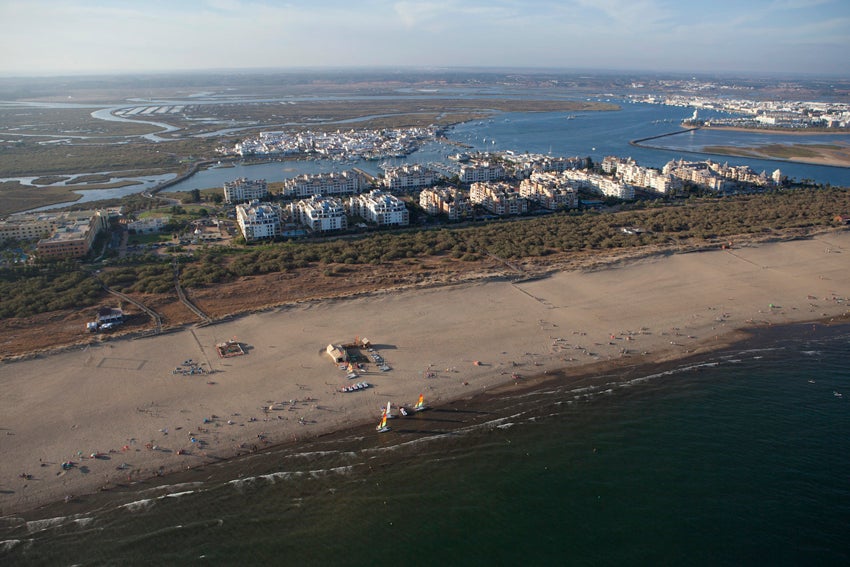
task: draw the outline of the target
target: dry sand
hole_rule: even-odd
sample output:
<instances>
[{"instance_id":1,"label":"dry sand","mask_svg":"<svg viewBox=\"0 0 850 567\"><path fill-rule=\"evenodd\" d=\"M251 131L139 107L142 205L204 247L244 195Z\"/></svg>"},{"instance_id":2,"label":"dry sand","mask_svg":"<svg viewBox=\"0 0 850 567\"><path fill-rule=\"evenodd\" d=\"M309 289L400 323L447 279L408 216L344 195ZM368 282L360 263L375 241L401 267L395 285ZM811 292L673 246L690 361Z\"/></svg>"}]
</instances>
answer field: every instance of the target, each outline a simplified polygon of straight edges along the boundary
<instances>
[{"instance_id":1,"label":"dry sand","mask_svg":"<svg viewBox=\"0 0 850 567\"><path fill-rule=\"evenodd\" d=\"M0 516L18 513L48 503L223 458L270 444L290 442L377 420L385 403L412 404L422 392L430 404L446 402L564 367L585 371L601 361L630 363L670 359L729 343L737 330L750 326L817 320L846 314L850 295L850 231L827 233L811 239L727 250L652 257L592 272L563 272L547 278L523 283L487 282L424 290L389 292L356 298L294 305L217 324L139 340L120 340L0 366ZM328 343L350 341L356 336L369 338L393 369L383 374L371 364L363 378L374 386L360 392L339 393L347 378L323 352ZM213 345L234 338L250 347L246 356L220 360ZM174 375L173 370L189 358L214 372L208 375ZM61 468L63 461L75 462L70 471Z\"/></svg>"}]
</instances>

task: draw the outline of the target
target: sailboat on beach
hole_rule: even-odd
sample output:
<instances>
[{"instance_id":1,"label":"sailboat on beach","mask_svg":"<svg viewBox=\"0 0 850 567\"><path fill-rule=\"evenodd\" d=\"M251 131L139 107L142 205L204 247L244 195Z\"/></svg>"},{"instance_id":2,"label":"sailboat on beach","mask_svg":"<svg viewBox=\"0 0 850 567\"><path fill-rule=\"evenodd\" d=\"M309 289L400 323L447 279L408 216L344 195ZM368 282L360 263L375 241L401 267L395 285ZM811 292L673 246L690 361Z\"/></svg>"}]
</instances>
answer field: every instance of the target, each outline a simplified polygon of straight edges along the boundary
<instances>
[{"instance_id":1,"label":"sailboat on beach","mask_svg":"<svg viewBox=\"0 0 850 567\"><path fill-rule=\"evenodd\" d=\"M417 404L413 406L412 411L414 412L418 412L423 411L429 409L429 406L424 405L424 394L420 394Z\"/></svg>"},{"instance_id":2,"label":"sailboat on beach","mask_svg":"<svg viewBox=\"0 0 850 567\"><path fill-rule=\"evenodd\" d=\"M380 433L389 431L390 427L387 424L387 412L385 409L382 413L382 417L380 422L376 427L376 431Z\"/></svg>"},{"instance_id":3,"label":"sailboat on beach","mask_svg":"<svg viewBox=\"0 0 850 567\"><path fill-rule=\"evenodd\" d=\"M387 418L388 419L392 419L396 417L396 416L391 413L391 402L389 401L388 400L385 411Z\"/></svg>"}]
</instances>

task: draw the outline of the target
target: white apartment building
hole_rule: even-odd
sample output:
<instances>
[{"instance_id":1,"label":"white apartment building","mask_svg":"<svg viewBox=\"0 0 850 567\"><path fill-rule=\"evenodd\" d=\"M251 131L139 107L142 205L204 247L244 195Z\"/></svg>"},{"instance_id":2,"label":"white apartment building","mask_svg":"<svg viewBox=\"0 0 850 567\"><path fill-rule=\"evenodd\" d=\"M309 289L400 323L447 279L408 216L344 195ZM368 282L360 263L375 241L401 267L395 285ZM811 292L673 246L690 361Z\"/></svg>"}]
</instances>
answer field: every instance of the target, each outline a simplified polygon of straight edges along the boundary
<instances>
[{"instance_id":1,"label":"white apartment building","mask_svg":"<svg viewBox=\"0 0 850 567\"><path fill-rule=\"evenodd\" d=\"M398 167L385 168L383 184L390 190L409 190L432 185L437 181L439 174L431 169L427 168L420 164L412 164Z\"/></svg>"},{"instance_id":2,"label":"white apartment building","mask_svg":"<svg viewBox=\"0 0 850 567\"><path fill-rule=\"evenodd\" d=\"M494 214L501 216L522 214L528 212L528 200L520 196L509 184L501 182L491 182L487 183L479 182L471 184L470 191L470 202L474 204L478 204Z\"/></svg>"},{"instance_id":3,"label":"white apartment building","mask_svg":"<svg viewBox=\"0 0 850 567\"><path fill-rule=\"evenodd\" d=\"M247 204L241 204L236 206L237 223L246 241L272 238L281 234L281 208L275 204L264 203L254 200Z\"/></svg>"},{"instance_id":4,"label":"white apartment building","mask_svg":"<svg viewBox=\"0 0 850 567\"><path fill-rule=\"evenodd\" d=\"M533 172L531 176L520 183L519 192L520 196L536 202L545 208L550 210L574 208L578 207L578 197L576 191L562 175L548 172Z\"/></svg>"},{"instance_id":5,"label":"white apartment building","mask_svg":"<svg viewBox=\"0 0 850 567\"><path fill-rule=\"evenodd\" d=\"M409 224L409 213L403 201L392 195L384 193L379 190L374 190L369 193L351 197L349 205L352 215L359 216L378 225L394 225L405 226Z\"/></svg>"},{"instance_id":6,"label":"white apartment building","mask_svg":"<svg viewBox=\"0 0 850 567\"><path fill-rule=\"evenodd\" d=\"M504 167L499 164L491 164L487 161L462 165L459 169L458 175L461 182L469 184L479 182L488 182L503 179L506 174Z\"/></svg>"},{"instance_id":7,"label":"white apartment building","mask_svg":"<svg viewBox=\"0 0 850 567\"><path fill-rule=\"evenodd\" d=\"M604 173L609 174L613 174L618 168L622 164L633 162L630 158L621 158L617 156L607 156L603 158L601 163L601 167Z\"/></svg>"},{"instance_id":8,"label":"white apartment building","mask_svg":"<svg viewBox=\"0 0 850 567\"><path fill-rule=\"evenodd\" d=\"M632 160L630 159L619 164L616 170L616 176L624 183L639 187L648 189L661 194L672 194L682 189L682 185L681 181L668 174L664 174L656 169L639 166Z\"/></svg>"},{"instance_id":9,"label":"white apartment building","mask_svg":"<svg viewBox=\"0 0 850 567\"><path fill-rule=\"evenodd\" d=\"M673 176L682 180L713 191L724 191L731 190L737 184L732 180L723 176L724 168L711 168L711 162L688 162L681 160L672 160L665 165L662 172Z\"/></svg>"},{"instance_id":10,"label":"white apartment building","mask_svg":"<svg viewBox=\"0 0 850 567\"><path fill-rule=\"evenodd\" d=\"M339 198L324 197L320 195L314 195L308 199L304 199L291 203L290 208L293 216L303 225L315 232L320 232L346 229L348 224L343 203Z\"/></svg>"},{"instance_id":11,"label":"white apartment building","mask_svg":"<svg viewBox=\"0 0 850 567\"><path fill-rule=\"evenodd\" d=\"M360 193L367 183L366 177L362 174L355 171L344 171L310 175L306 174L284 181L283 196L290 198L309 198L316 195L327 196L353 195Z\"/></svg>"},{"instance_id":12,"label":"white apartment building","mask_svg":"<svg viewBox=\"0 0 850 567\"><path fill-rule=\"evenodd\" d=\"M419 205L430 215L445 214L449 220L457 220L470 212L470 201L467 194L455 188L449 188L433 187L424 190L420 193L419 200Z\"/></svg>"},{"instance_id":13,"label":"white apartment building","mask_svg":"<svg viewBox=\"0 0 850 567\"><path fill-rule=\"evenodd\" d=\"M128 222L126 227L128 230L138 234L149 233L158 233L166 226L170 218L171 217L166 216L160 217L149 217Z\"/></svg>"},{"instance_id":14,"label":"white apartment building","mask_svg":"<svg viewBox=\"0 0 850 567\"><path fill-rule=\"evenodd\" d=\"M578 171L568 170L562 173L563 177L571 182L570 184L577 188L586 188L601 193L606 196L614 197L625 200L630 200L634 199L634 187L611 178L604 176L583 171Z\"/></svg>"},{"instance_id":15,"label":"white apartment building","mask_svg":"<svg viewBox=\"0 0 850 567\"><path fill-rule=\"evenodd\" d=\"M264 199L268 194L267 184L265 179L255 180L249 180L246 178L242 178L229 182L225 182L223 187L225 203L229 204Z\"/></svg>"}]
</instances>

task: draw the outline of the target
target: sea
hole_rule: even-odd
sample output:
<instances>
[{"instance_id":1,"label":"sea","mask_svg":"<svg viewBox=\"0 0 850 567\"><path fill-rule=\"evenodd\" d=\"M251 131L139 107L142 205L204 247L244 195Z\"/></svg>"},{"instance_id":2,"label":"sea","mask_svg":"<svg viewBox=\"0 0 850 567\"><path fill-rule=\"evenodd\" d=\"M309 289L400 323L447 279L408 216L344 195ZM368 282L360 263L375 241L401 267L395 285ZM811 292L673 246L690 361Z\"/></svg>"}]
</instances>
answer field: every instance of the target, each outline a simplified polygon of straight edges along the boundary
<instances>
[{"instance_id":1,"label":"sea","mask_svg":"<svg viewBox=\"0 0 850 567\"><path fill-rule=\"evenodd\" d=\"M791 565L846 566L850 559L850 324L810 324L753 329L750 337L726 349L671 363L594 370L584 375L552 374L530 384L523 383L390 421L391 431L379 434L371 423L301 444L280 447L175 476L152 480L132 489L59 503L22 519L3 518L0 530L0 565L488 565Z\"/></svg>"}]
</instances>

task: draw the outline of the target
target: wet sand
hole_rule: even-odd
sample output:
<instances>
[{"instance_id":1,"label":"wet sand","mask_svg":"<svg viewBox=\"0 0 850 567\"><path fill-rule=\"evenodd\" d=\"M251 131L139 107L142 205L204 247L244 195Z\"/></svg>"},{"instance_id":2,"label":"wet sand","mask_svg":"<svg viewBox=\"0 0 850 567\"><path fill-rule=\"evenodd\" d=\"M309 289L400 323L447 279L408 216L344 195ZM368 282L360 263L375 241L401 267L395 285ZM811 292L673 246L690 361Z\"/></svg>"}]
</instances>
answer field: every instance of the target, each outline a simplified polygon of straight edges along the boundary
<instances>
[{"instance_id":1,"label":"wet sand","mask_svg":"<svg viewBox=\"0 0 850 567\"><path fill-rule=\"evenodd\" d=\"M591 272L562 272L548 278L521 283L494 281L424 290L390 292L355 298L293 305L213 325L139 340L120 340L0 366L0 451L0 515L10 515L54 502L194 467L280 443L295 443L335 431L376 423L386 403L413 405L421 392L431 406L520 385L531 377L564 370L567 376L585 374L600 365L634 365L672 360L730 343L742 328L840 317L850 309L850 231L825 233L812 239L727 250L645 258ZM392 370L381 373L373 362L353 381L323 353L328 343L348 342L357 337L370 339ZM230 338L248 346L246 356L219 359L213 346ZM185 375L174 370L189 360L212 373ZM339 388L356 381L368 381L372 388L343 394ZM74 465L65 471L60 464L70 461Z\"/></svg>"}]
</instances>

